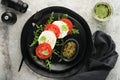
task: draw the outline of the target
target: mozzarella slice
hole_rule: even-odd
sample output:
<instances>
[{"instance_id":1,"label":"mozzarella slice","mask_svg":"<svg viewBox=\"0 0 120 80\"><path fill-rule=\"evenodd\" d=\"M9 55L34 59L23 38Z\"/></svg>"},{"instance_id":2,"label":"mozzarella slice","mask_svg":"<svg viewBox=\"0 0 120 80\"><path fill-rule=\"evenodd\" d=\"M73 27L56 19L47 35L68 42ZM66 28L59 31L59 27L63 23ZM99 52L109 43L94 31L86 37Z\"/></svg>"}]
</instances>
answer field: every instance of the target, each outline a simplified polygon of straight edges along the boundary
<instances>
[{"instance_id":1,"label":"mozzarella slice","mask_svg":"<svg viewBox=\"0 0 120 80\"><path fill-rule=\"evenodd\" d=\"M56 38L55 34L51 31L49 31L45 30L47 31L43 31L40 35L38 39L38 43L40 44L46 42L50 44L52 49L53 49L56 43L57 38Z\"/></svg>"},{"instance_id":2,"label":"mozzarella slice","mask_svg":"<svg viewBox=\"0 0 120 80\"><path fill-rule=\"evenodd\" d=\"M54 21L53 24L57 25L60 30L60 36L57 38L64 38L67 34L69 30L67 24L62 21Z\"/></svg>"}]
</instances>

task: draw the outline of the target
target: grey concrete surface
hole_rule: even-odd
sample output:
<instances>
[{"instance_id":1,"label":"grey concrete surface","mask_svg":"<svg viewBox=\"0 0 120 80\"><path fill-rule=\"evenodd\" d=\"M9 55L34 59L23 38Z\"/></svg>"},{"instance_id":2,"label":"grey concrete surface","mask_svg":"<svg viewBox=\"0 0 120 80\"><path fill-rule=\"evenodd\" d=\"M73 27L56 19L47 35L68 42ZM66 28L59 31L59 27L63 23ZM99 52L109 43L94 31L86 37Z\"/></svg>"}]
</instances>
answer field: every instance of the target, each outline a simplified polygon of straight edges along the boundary
<instances>
[{"instance_id":1,"label":"grey concrete surface","mask_svg":"<svg viewBox=\"0 0 120 80\"><path fill-rule=\"evenodd\" d=\"M26 2L29 4L29 8L27 12L24 14L22 14L11 9L6 8L0 4L0 15L7 10L12 11L14 11L17 15L18 20L17 21L14 25L10 25L4 24L0 19L0 80L52 80L54 79L44 77L35 73L31 70L28 67L24 62L20 72L18 72L18 68L22 57L20 49L20 38L22 29L25 23L31 15L33 15L35 12L47 7L54 6L63 6L68 8L74 11L80 15L86 20L89 25L92 32L93 33L98 30L104 31L112 37L116 44L116 50L120 55L120 0L24 0L24 2ZM92 10L95 4L100 1L105 1L109 3L113 6L113 15L109 21L102 23L99 22L94 19L92 15ZM106 80L120 80L120 59L118 59L117 63L113 70L111 71Z\"/></svg>"}]
</instances>

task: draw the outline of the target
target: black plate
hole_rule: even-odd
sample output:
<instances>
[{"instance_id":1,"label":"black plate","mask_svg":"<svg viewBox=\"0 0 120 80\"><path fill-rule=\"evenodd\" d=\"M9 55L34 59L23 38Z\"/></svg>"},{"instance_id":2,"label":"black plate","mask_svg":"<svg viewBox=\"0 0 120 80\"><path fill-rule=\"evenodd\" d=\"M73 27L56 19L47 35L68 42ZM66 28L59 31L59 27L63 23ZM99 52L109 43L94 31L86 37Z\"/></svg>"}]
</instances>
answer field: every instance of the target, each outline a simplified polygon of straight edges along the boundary
<instances>
[{"instance_id":1,"label":"black plate","mask_svg":"<svg viewBox=\"0 0 120 80\"><path fill-rule=\"evenodd\" d=\"M24 58L25 62L31 69L37 73L47 77L52 77L56 78L61 77L67 77L72 75L79 71L81 68L82 70L82 66L85 65L85 62L90 54L92 50L92 42L91 33L89 27L83 18L74 12L66 8L62 7L48 7L50 8L46 8L38 12L31 17L30 18L26 23L23 29L21 37L21 46L22 54ZM33 57L35 54L35 48L36 46L30 48L29 45L32 43L33 39L33 32L35 29L36 28L32 26L32 23L43 24L46 22L49 16L53 11L55 14L55 20L57 20L58 15L68 14L69 15L68 18L72 21L74 26L78 29L79 29L80 34L76 35L70 35L65 37L64 40L66 40L70 38L73 38L77 40L79 44L79 52L76 58L72 61L68 63L69 62L62 61L60 64L58 61L58 56L57 58L54 54L52 60L52 69L50 72L43 63L39 60L34 60ZM60 51L62 49L55 47L56 49Z\"/></svg>"}]
</instances>

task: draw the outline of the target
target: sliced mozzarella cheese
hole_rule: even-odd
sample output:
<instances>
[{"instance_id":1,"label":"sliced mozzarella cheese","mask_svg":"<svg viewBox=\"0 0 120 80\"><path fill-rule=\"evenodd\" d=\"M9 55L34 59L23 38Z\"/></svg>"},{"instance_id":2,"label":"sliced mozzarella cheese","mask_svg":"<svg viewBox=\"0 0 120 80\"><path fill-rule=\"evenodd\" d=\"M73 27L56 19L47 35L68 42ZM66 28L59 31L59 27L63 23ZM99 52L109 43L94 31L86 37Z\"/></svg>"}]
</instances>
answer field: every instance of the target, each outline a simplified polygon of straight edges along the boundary
<instances>
[{"instance_id":1,"label":"sliced mozzarella cheese","mask_svg":"<svg viewBox=\"0 0 120 80\"><path fill-rule=\"evenodd\" d=\"M62 21L54 21L53 24L57 25L60 30L60 36L57 38L64 38L67 34L69 30L67 24Z\"/></svg>"},{"instance_id":2,"label":"sliced mozzarella cheese","mask_svg":"<svg viewBox=\"0 0 120 80\"><path fill-rule=\"evenodd\" d=\"M38 43L40 44L46 42L50 44L52 49L53 49L56 43L56 39L57 39L55 35L52 31L50 31L44 30L46 31L43 31L40 35L38 39Z\"/></svg>"}]
</instances>

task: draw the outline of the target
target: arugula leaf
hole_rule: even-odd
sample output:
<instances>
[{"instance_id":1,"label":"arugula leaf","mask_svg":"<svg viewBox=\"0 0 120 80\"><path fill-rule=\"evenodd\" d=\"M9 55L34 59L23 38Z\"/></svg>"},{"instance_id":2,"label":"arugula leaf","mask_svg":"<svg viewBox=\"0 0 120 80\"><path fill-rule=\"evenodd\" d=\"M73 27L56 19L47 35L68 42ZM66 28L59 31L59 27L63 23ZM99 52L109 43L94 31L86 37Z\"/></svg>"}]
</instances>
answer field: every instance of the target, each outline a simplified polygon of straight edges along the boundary
<instances>
[{"instance_id":1,"label":"arugula leaf","mask_svg":"<svg viewBox=\"0 0 120 80\"><path fill-rule=\"evenodd\" d=\"M54 54L61 58L61 55L59 54L60 52L58 50L54 49L53 52Z\"/></svg>"},{"instance_id":2,"label":"arugula leaf","mask_svg":"<svg viewBox=\"0 0 120 80\"><path fill-rule=\"evenodd\" d=\"M79 34L79 30L78 29L74 29L73 27L72 32L72 34Z\"/></svg>"},{"instance_id":3,"label":"arugula leaf","mask_svg":"<svg viewBox=\"0 0 120 80\"><path fill-rule=\"evenodd\" d=\"M46 24L47 26L47 24L51 24L54 20L54 12L52 12L49 17L49 19Z\"/></svg>"},{"instance_id":4,"label":"arugula leaf","mask_svg":"<svg viewBox=\"0 0 120 80\"><path fill-rule=\"evenodd\" d=\"M68 18L68 14L64 14L63 13L62 18Z\"/></svg>"},{"instance_id":5,"label":"arugula leaf","mask_svg":"<svg viewBox=\"0 0 120 80\"><path fill-rule=\"evenodd\" d=\"M63 59L61 57L58 62L62 62Z\"/></svg>"},{"instance_id":6,"label":"arugula leaf","mask_svg":"<svg viewBox=\"0 0 120 80\"><path fill-rule=\"evenodd\" d=\"M51 71L52 65L51 61L48 59L46 59L45 62L44 62L46 67Z\"/></svg>"},{"instance_id":7,"label":"arugula leaf","mask_svg":"<svg viewBox=\"0 0 120 80\"><path fill-rule=\"evenodd\" d=\"M33 42L29 45L30 47L34 46L37 42L39 37L39 35L43 30L43 25L37 26L39 25L35 24L37 29L34 31L33 30L34 37Z\"/></svg>"},{"instance_id":8,"label":"arugula leaf","mask_svg":"<svg viewBox=\"0 0 120 80\"><path fill-rule=\"evenodd\" d=\"M33 56L33 59L36 60L37 60L37 56Z\"/></svg>"},{"instance_id":9,"label":"arugula leaf","mask_svg":"<svg viewBox=\"0 0 120 80\"><path fill-rule=\"evenodd\" d=\"M58 20L62 19L60 18L60 14L58 14Z\"/></svg>"},{"instance_id":10,"label":"arugula leaf","mask_svg":"<svg viewBox=\"0 0 120 80\"><path fill-rule=\"evenodd\" d=\"M62 60L63 60L61 55L58 53L61 53L57 50L55 49L54 48L53 53L60 58L58 62L62 62Z\"/></svg>"},{"instance_id":11,"label":"arugula leaf","mask_svg":"<svg viewBox=\"0 0 120 80\"><path fill-rule=\"evenodd\" d=\"M64 14L62 15L58 14L58 20L62 19L63 18L68 18L68 14Z\"/></svg>"},{"instance_id":12,"label":"arugula leaf","mask_svg":"<svg viewBox=\"0 0 120 80\"><path fill-rule=\"evenodd\" d=\"M64 45L64 40L63 39L59 39L58 41L57 39L56 46L59 46L57 47L62 46Z\"/></svg>"}]
</instances>

